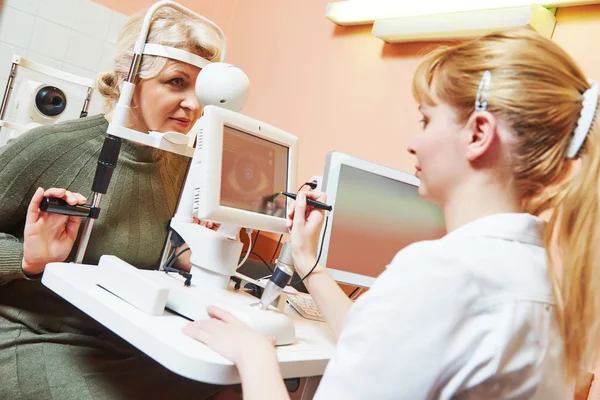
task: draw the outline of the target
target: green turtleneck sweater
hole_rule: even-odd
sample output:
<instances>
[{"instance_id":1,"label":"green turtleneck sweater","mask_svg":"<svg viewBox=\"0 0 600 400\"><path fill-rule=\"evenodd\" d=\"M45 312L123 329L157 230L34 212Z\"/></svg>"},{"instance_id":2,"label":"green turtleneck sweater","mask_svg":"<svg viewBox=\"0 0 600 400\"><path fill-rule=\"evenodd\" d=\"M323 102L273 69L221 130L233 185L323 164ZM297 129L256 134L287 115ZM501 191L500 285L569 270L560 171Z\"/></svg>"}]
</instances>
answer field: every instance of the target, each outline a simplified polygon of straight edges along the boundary
<instances>
[{"instance_id":1,"label":"green turtleneck sweater","mask_svg":"<svg viewBox=\"0 0 600 400\"><path fill-rule=\"evenodd\" d=\"M199 398L215 388L177 376L144 355L48 289L37 280L26 279L21 270L23 233L27 207L36 188L65 188L91 198L91 188L98 157L109 124L103 115L33 129L0 150L0 399L118 399ZM140 268L153 268L157 266L166 236L168 222L173 214L187 165L187 158L124 141L107 194L102 197L100 216L95 223L84 260L85 264L97 264L101 254L113 254ZM71 259L77 247L76 243L71 254Z\"/></svg>"}]
</instances>

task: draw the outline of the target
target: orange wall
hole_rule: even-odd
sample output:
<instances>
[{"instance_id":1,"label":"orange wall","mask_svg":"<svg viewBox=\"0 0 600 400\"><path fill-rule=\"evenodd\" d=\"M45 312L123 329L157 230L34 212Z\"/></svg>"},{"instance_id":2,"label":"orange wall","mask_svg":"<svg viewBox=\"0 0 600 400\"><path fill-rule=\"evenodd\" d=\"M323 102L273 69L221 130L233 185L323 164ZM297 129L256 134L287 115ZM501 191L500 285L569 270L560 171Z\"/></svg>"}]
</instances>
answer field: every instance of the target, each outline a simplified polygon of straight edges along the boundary
<instances>
[{"instance_id":1,"label":"orange wall","mask_svg":"<svg viewBox=\"0 0 600 400\"><path fill-rule=\"evenodd\" d=\"M600 80L600 54L598 53L596 41L600 35L600 5L566 8L559 9L557 15L558 23L554 33L553 38L556 42L569 52L591 79Z\"/></svg>"},{"instance_id":2,"label":"orange wall","mask_svg":"<svg viewBox=\"0 0 600 400\"><path fill-rule=\"evenodd\" d=\"M370 27L346 28L337 27L323 17L327 0L315 0L300 2L275 2L271 0L239 1L230 29L230 61L242 66L250 78L252 85L250 102L243 112L293 133L299 137L299 181L322 174L326 152L337 150L412 172L414 162L405 150L411 135L417 129L419 117L410 93L411 75L418 61L417 52L421 50L420 45L388 46L370 34Z\"/></svg>"},{"instance_id":3,"label":"orange wall","mask_svg":"<svg viewBox=\"0 0 600 400\"><path fill-rule=\"evenodd\" d=\"M300 140L299 180L322 173L326 151L339 150L413 173L414 160L405 150L411 137L418 129L419 114L411 94L411 78L420 56L431 45L422 43L387 45L370 34L370 27L345 28L336 26L324 17L325 6L329 0L315 0L300 2L278 2L270 0L239 0L229 31L229 61L239 64L249 75L252 85L251 100L243 112L294 133ZM567 49L590 76L600 79L600 55L594 38L600 36L600 5L559 10L555 35L556 41Z\"/></svg>"},{"instance_id":4,"label":"orange wall","mask_svg":"<svg viewBox=\"0 0 600 400\"><path fill-rule=\"evenodd\" d=\"M413 173L414 160L405 150L411 137L418 128L419 115L410 92L412 74L422 53L430 44L407 44L387 45L370 34L370 27L339 28L323 17L327 0L295 1L251 0L180 0L181 3L214 20L221 26L228 36L228 61L240 65L250 77L252 86L249 103L242 112L295 134L300 139L299 180L322 174L326 152L335 149ZM600 78L600 53L594 40L600 33L600 5L560 9L557 15L559 21L555 31L555 40L569 51L589 75ZM148 0L95 0L121 12L130 13L154 2Z\"/></svg>"}]
</instances>

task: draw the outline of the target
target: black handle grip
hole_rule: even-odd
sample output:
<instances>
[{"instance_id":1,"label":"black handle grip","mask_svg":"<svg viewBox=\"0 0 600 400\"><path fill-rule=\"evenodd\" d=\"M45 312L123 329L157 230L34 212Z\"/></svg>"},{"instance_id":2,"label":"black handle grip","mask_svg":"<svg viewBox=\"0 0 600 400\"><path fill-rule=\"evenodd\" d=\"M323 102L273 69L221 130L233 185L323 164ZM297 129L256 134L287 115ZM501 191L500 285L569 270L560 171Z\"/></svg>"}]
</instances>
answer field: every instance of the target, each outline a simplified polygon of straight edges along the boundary
<instances>
[{"instance_id":1,"label":"black handle grip","mask_svg":"<svg viewBox=\"0 0 600 400\"><path fill-rule=\"evenodd\" d=\"M106 194L110 183L113 171L117 163L120 151L121 139L112 135L108 135L105 139L98 159L96 171L92 187L92 191L98 193Z\"/></svg>"},{"instance_id":2,"label":"black handle grip","mask_svg":"<svg viewBox=\"0 0 600 400\"><path fill-rule=\"evenodd\" d=\"M40 209L46 212L65 215L74 216L85 217L89 217L91 209L91 206L86 204L80 205L69 205L65 200L58 198L44 197L40 205Z\"/></svg>"}]
</instances>

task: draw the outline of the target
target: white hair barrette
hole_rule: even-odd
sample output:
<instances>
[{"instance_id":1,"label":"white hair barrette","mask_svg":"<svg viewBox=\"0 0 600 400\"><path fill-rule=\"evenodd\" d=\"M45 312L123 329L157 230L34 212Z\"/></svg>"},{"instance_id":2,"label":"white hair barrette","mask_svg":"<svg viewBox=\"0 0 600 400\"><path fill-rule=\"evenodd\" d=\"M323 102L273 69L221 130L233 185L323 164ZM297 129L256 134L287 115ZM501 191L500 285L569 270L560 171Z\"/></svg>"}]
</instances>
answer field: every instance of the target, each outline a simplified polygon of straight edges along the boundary
<instances>
[{"instance_id":1,"label":"white hair barrette","mask_svg":"<svg viewBox=\"0 0 600 400\"><path fill-rule=\"evenodd\" d=\"M488 70L486 70L483 75L478 88L475 105L475 110L482 111L486 110L488 103L488 98L489 90L491 82L491 72Z\"/></svg>"},{"instance_id":2,"label":"white hair barrette","mask_svg":"<svg viewBox=\"0 0 600 400\"><path fill-rule=\"evenodd\" d=\"M585 91L583 95L583 107L567 152L567 158L575 158L584 142L588 134L594 119L598 103L598 99L599 93L598 84L596 81L590 80L590 88Z\"/></svg>"}]
</instances>

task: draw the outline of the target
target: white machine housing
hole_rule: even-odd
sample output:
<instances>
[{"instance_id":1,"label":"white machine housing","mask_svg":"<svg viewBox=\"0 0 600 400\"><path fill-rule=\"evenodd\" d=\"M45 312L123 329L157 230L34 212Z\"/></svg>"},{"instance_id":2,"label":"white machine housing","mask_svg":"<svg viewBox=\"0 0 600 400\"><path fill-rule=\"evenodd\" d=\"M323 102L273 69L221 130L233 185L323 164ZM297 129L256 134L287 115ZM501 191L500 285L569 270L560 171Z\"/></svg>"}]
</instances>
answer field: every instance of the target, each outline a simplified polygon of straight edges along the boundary
<instances>
[{"instance_id":1,"label":"white machine housing","mask_svg":"<svg viewBox=\"0 0 600 400\"><path fill-rule=\"evenodd\" d=\"M196 147L176 212L170 226L182 237L192 250L192 272L199 275L207 287L226 288L229 280L235 273L243 244L237 239L237 233L241 227L280 233L287 233L285 216L279 217L225 206L221 204L221 183L223 159L223 142L225 126L288 148L286 190L293 191L296 185L297 159L297 138L293 135L257 120L232 111L213 106L207 106L204 110L204 114L198 123L198 132ZM206 221L213 221L223 224L217 233L193 222L193 217Z\"/></svg>"},{"instance_id":2,"label":"white machine housing","mask_svg":"<svg viewBox=\"0 0 600 400\"><path fill-rule=\"evenodd\" d=\"M287 178L286 190L294 192L296 186L297 160L297 137L270 125L249 117L219 107L209 106L204 109L204 114L199 122L196 151L189 172L194 174L195 183L193 188L187 185L182 195L182 200L175 218L179 217L180 210L187 213L190 207L182 203L193 201L193 215L199 219L242 226L265 231L280 233L288 233L285 217L278 217L234 208L222 205L220 196L223 159L223 143L224 127L228 126L237 130L288 148ZM193 189L193 195L189 191Z\"/></svg>"},{"instance_id":3,"label":"white machine housing","mask_svg":"<svg viewBox=\"0 0 600 400\"><path fill-rule=\"evenodd\" d=\"M227 309L254 329L277 338L277 344L289 344L295 341L295 330L292 320L280 313L273 311L262 312L250 307L227 290L231 276L236 274L243 246L238 237L240 227L283 233L287 232L285 215L278 217L221 205L221 180L222 176L225 128L228 127L288 148L286 190L293 191L296 185L297 157L297 137L274 127L238 113L215 106L206 106L199 122L195 150L179 201L177 211L171 222L171 228L181 236L192 252L191 258L192 288L172 287L166 305L170 309L191 319L203 318L205 308L204 299L208 293L211 302ZM193 217L206 221L215 221L223 224L217 232L195 223Z\"/></svg>"}]
</instances>

